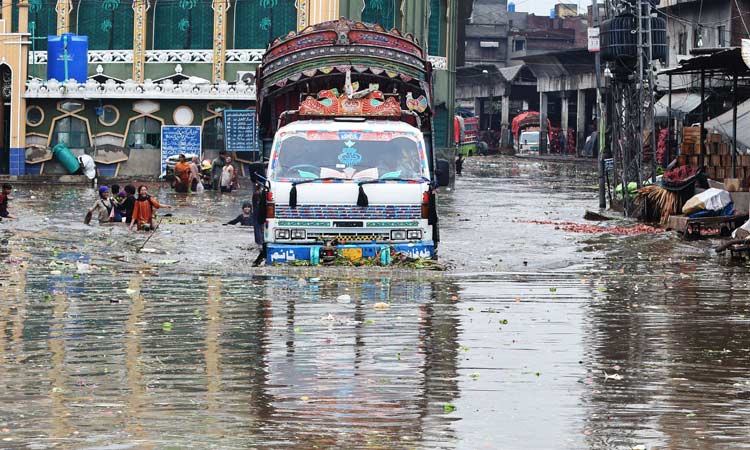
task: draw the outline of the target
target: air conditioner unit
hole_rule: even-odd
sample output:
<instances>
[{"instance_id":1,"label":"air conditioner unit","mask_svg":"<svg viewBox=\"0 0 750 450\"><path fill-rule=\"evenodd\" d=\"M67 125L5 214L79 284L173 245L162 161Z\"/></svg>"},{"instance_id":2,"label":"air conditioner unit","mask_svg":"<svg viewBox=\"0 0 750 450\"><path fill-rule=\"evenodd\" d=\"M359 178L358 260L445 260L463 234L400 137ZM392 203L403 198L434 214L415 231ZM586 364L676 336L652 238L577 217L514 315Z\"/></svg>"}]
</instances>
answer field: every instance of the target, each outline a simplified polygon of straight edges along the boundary
<instances>
[{"instance_id":1,"label":"air conditioner unit","mask_svg":"<svg viewBox=\"0 0 750 450\"><path fill-rule=\"evenodd\" d=\"M255 72L251 71L238 71L237 74L237 84L245 84L250 85L255 83Z\"/></svg>"}]
</instances>

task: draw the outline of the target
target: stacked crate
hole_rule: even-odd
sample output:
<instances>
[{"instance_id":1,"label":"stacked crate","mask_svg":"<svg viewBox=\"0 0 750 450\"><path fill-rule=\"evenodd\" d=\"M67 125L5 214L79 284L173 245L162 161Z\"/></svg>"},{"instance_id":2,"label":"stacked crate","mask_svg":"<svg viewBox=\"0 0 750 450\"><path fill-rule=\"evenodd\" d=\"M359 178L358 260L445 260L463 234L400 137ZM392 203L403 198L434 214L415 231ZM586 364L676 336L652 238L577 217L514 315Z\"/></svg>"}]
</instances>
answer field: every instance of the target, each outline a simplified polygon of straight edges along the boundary
<instances>
[{"instance_id":1,"label":"stacked crate","mask_svg":"<svg viewBox=\"0 0 750 450\"><path fill-rule=\"evenodd\" d=\"M704 163L706 173L709 178L720 181L732 177L732 168L731 144L719 134L710 133L707 134L705 147L706 151ZM701 150L700 139L700 127L684 127L683 132L683 138L678 159L678 165L689 165L693 167L699 167L699 158ZM750 177L750 155L738 155L736 159L736 179L745 180Z\"/></svg>"}]
</instances>

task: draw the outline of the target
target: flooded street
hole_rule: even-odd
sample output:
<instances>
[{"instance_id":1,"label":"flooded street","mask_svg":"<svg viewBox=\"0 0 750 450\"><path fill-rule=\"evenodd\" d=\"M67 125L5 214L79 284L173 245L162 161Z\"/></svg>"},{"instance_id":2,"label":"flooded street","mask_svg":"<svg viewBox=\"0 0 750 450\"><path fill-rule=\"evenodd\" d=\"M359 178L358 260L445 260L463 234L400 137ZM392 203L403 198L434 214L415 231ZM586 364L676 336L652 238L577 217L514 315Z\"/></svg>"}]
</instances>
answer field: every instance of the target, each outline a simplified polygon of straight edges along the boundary
<instances>
[{"instance_id":1,"label":"flooded street","mask_svg":"<svg viewBox=\"0 0 750 450\"><path fill-rule=\"evenodd\" d=\"M709 242L682 242L672 233L630 236L573 233L529 221L583 222L583 211L596 208L596 179L592 165L501 159L468 162L453 191L441 193L441 259L452 267L447 273L375 269L253 268L252 230L220 226L238 214L246 192L185 197L157 189L159 200L176 208L140 254L135 251L146 239L119 227L83 226L83 215L95 198L94 190L70 187L37 189L19 185L9 208L22 219L0 222L0 364L0 448L39 449L237 449L241 448L484 449L750 449L750 286L748 267L715 255Z\"/></svg>"}]
</instances>

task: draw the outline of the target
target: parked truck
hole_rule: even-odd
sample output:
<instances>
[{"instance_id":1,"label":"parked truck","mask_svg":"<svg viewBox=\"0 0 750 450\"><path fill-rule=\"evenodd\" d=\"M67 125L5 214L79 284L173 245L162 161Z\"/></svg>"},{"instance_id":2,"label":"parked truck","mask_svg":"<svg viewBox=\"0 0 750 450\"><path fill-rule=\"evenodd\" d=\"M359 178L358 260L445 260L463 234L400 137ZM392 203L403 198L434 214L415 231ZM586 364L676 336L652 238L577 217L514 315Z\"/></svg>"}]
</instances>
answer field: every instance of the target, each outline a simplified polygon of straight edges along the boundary
<instances>
[{"instance_id":1,"label":"parked truck","mask_svg":"<svg viewBox=\"0 0 750 450\"><path fill-rule=\"evenodd\" d=\"M385 30L380 26L342 19L312 26L274 41L266 53L257 75L259 126L265 154L268 160L266 176L266 220L264 230L268 262L272 264L302 261L316 264L342 257L352 259L377 258L387 265L395 252L414 258L435 258L439 239L436 189L450 182L450 162L436 159L431 102L432 70L425 53L413 36Z\"/></svg>"}]
</instances>

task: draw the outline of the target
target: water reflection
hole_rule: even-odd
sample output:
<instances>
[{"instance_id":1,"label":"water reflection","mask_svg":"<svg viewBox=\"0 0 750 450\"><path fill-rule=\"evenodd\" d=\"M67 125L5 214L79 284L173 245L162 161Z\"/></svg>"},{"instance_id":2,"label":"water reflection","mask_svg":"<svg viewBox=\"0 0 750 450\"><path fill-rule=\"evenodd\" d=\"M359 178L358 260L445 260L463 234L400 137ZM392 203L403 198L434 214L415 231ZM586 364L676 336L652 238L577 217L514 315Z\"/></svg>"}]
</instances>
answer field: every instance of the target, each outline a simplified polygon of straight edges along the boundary
<instances>
[{"instance_id":1,"label":"water reflection","mask_svg":"<svg viewBox=\"0 0 750 450\"><path fill-rule=\"evenodd\" d=\"M4 289L0 310L0 375L7 387L0 395L3 406L0 419L6 437L27 444L101 448L132 444L140 448L180 447L221 448L263 445L270 448L297 447L393 448L435 444L452 446L452 427L442 407L458 397L456 343L460 331L450 295L458 290L448 281L417 283L386 278L371 280L346 279L321 281L283 277L242 278L153 276L138 273L114 274L104 271L67 276L32 269L26 276L21 270L2 280L15 289ZM379 301L391 305L386 310L373 307ZM350 302L338 298L346 293Z\"/></svg>"}]
</instances>

